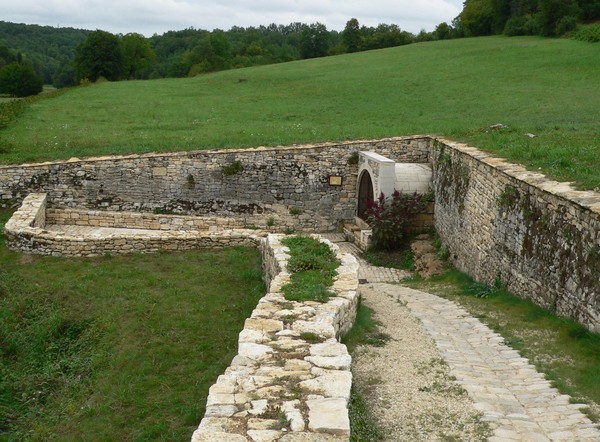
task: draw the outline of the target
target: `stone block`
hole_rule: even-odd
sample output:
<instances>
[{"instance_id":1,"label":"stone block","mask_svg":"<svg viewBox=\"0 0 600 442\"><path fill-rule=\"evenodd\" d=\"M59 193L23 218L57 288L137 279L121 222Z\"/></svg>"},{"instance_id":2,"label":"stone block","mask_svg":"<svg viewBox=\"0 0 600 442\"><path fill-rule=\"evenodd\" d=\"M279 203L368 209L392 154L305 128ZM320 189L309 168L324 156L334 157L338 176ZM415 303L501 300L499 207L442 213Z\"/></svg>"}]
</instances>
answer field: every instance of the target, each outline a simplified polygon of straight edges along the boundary
<instances>
[{"instance_id":1,"label":"stone block","mask_svg":"<svg viewBox=\"0 0 600 442\"><path fill-rule=\"evenodd\" d=\"M346 400L340 398L323 398L325 399L308 400L307 405L309 409L309 429L316 432L321 432L334 434L349 437L350 433L350 423L348 415Z\"/></svg>"}]
</instances>

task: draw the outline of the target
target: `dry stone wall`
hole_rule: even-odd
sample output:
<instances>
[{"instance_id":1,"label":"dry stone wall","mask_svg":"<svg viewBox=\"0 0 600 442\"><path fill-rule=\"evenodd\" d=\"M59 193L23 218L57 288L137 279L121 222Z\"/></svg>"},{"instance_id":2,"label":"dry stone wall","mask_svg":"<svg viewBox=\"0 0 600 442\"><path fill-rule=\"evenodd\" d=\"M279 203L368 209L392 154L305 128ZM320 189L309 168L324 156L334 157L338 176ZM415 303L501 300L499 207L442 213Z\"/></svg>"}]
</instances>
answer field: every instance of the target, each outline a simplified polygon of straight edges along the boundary
<instances>
[{"instance_id":1,"label":"dry stone wall","mask_svg":"<svg viewBox=\"0 0 600 442\"><path fill-rule=\"evenodd\" d=\"M589 191L576 191L567 184L551 181L543 175L493 157L466 145L439 139L432 147L431 157L434 171L435 203L435 227L448 250L451 261L459 269L488 284L504 284L514 293L563 316L569 317L600 333L600 193Z\"/></svg>"},{"instance_id":2,"label":"dry stone wall","mask_svg":"<svg viewBox=\"0 0 600 442\"><path fill-rule=\"evenodd\" d=\"M435 207L435 226L455 266L481 282L506 284L511 291L557 313L574 319L594 330L600 331L600 197L597 192L578 192L568 186L458 143L423 136L320 145L174 154L157 154L82 160L0 168L0 200L5 205L19 205L26 196L39 190L47 193L48 215L52 222L80 226L102 226L114 221L116 226L161 228L155 238L148 234L127 238L119 233L111 233L108 241L75 235L65 235L42 227L46 213L37 212L37 221L27 218L21 231L6 229L12 247L31 252L72 256L139 251L186 250L190 248L242 244L269 231L331 231L340 229L342 220L352 220L356 212L358 166L350 161L356 151L373 151L398 162L431 162L434 173ZM151 215L156 210L198 216L203 219ZM342 176L342 186L329 186L329 175ZM261 229L239 233L237 227L257 227ZM195 231L194 222L210 230ZM117 215L124 211L140 212L132 215ZM178 230L168 230L170 224Z\"/></svg>"},{"instance_id":3,"label":"dry stone wall","mask_svg":"<svg viewBox=\"0 0 600 442\"><path fill-rule=\"evenodd\" d=\"M71 257L90 257L108 254L117 255L136 253L174 252L204 248L217 248L237 246L257 246L266 233L260 230L224 228L220 226L206 230L179 229L178 224L188 222L188 217L168 217L177 224L171 226L177 230L155 230L128 228L93 228L79 226L69 229L64 229L64 225L45 224L56 217L56 211L52 211L51 217L46 219L47 194L30 194L24 200L20 209L15 212L4 228L7 246L13 250L44 255Z\"/></svg>"},{"instance_id":4,"label":"dry stone wall","mask_svg":"<svg viewBox=\"0 0 600 442\"><path fill-rule=\"evenodd\" d=\"M429 137L402 137L381 140L287 147L122 156L27 165L0 167L0 205L17 207L29 193L48 193L48 207L127 212L153 212L220 217L242 217L246 224L260 226L268 224L278 226L283 230L330 231L338 229L340 220L353 218L356 206L356 164L348 164L352 154L360 150L375 150L391 157L407 161L427 162L430 142ZM342 186L330 186L329 175L342 176Z\"/></svg>"},{"instance_id":5,"label":"dry stone wall","mask_svg":"<svg viewBox=\"0 0 600 442\"><path fill-rule=\"evenodd\" d=\"M192 437L192 442L227 441L348 442L350 434L348 408L352 379L350 368L351 360L346 347L336 339L350 329L355 318L358 299L358 263L352 255L340 253L336 245L324 240L335 252L341 263L332 288L336 295L328 303L286 301L280 291L281 287L289 281L290 275L287 271L288 249L279 242L282 236L270 234L261 244L266 279L268 283L268 293L259 302L239 336L238 354L224 373L210 389L205 415Z\"/></svg>"}]
</instances>

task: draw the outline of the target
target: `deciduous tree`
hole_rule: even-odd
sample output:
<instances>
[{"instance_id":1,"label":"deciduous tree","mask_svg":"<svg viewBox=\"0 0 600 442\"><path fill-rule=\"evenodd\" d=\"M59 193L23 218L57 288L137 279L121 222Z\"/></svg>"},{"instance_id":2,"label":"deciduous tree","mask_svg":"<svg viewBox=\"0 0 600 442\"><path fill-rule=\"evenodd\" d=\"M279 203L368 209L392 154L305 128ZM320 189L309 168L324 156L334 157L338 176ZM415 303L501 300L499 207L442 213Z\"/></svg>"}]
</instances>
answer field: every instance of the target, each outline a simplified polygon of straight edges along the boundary
<instances>
[{"instance_id":1,"label":"deciduous tree","mask_svg":"<svg viewBox=\"0 0 600 442\"><path fill-rule=\"evenodd\" d=\"M96 81L100 76L112 81L121 79L124 72L124 57L120 42L118 37L106 31L97 30L89 34L86 40L77 48L75 62L75 68L78 79L86 78L92 81Z\"/></svg>"},{"instance_id":2,"label":"deciduous tree","mask_svg":"<svg viewBox=\"0 0 600 442\"><path fill-rule=\"evenodd\" d=\"M302 58L312 58L321 57L327 55L328 47L329 46L328 42L329 34L325 25L320 23L314 23L303 29L300 44Z\"/></svg>"},{"instance_id":3,"label":"deciduous tree","mask_svg":"<svg viewBox=\"0 0 600 442\"><path fill-rule=\"evenodd\" d=\"M24 97L32 95L36 95L42 91L43 87L43 78L36 73L30 65L23 63L18 63L14 62L7 65L0 69L0 93L4 93L16 97Z\"/></svg>"},{"instance_id":4,"label":"deciduous tree","mask_svg":"<svg viewBox=\"0 0 600 442\"><path fill-rule=\"evenodd\" d=\"M124 71L126 78L131 79L139 78L140 72L144 70L148 70L156 61L156 57L149 41L142 35L135 33L129 33L122 37L121 43L124 59Z\"/></svg>"},{"instance_id":5,"label":"deciduous tree","mask_svg":"<svg viewBox=\"0 0 600 442\"><path fill-rule=\"evenodd\" d=\"M342 34L342 40L347 52L351 53L359 51L361 47L362 40L362 36L359 23L356 18L352 18L347 22L344 30Z\"/></svg>"}]
</instances>

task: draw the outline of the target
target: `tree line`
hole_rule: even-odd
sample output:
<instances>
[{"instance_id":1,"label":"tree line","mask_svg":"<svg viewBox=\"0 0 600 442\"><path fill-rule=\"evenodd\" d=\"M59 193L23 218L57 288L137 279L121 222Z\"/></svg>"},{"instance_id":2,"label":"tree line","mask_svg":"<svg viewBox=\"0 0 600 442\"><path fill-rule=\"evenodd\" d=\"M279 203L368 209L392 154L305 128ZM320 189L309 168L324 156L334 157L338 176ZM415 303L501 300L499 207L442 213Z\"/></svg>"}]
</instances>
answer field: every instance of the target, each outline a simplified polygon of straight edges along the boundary
<instances>
[{"instance_id":1,"label":"tree line","mask_svg":"<svg viewBox=\"0 0 600 442\"><path fill-rule=\"evenodd\" d=\"M468 37L501 34L510 36L523 35L538 35L552 37L561 36L575 29L578 23L591 23L600 19L600 0L466 0L462 11L456 19L454 23L457 33Z\"/></svg>"},{"instance_id":2,"label":"tree line","mask_svg":"<svg viewBox=\"0 0 600 442\"><path fill-rule=\"evenodd\" d=\"M417 34L404 31L394 24L381 24L376 27L361 26L356 18L349 19L343 31L328 30L322 23L305 24L297 22L286 25L273 25L254 27L233 27L226 31L218 29L211 31L191 28L178 31L171 31L147 38L137 33L115 35L101 30L93 31L11 23L0 21L0 92L15 95L15 88L11 89L6 86L20 80L37 86L29 88L33 91L42 88L36 83L52 84L59 88L105 79L110 80L151 79L192 76L210 72L391 47L425 41L497 34L559 36L574 30L578 23L593 22L600 19L600 0L465 0L462 11L451 23L441 22L433 32L422 31ZM596 41L599 35L594 35L589 41Z\"/></svg>"},{"instance_id":3,"label":"tree line","mask_svg":"<svg viewBox=\"0 0 600 442\"><path fill-rule=\"evenodd\" d=\"M147 38L139 34L116 35L101 30L93 31L9 23L0 21L0 70L16 57L20 57L20 63L32 68L43 80L44 84L52 84L59 88L78 84L82 81L144 79L191 76L214 71L284 62L402 45L420 41L447 38L449 34L423 31L416 35L402 30L395 24L381 24L376 27L360 26L358 19L350 19L342 32L327 29L322 23L305 24L297 22L286 25L273 25L254 27L233 27L226 31L217 29L213 31L191 28L178 31L171 31ZM2 53L13 54L2 58Z\"/></svg>"},{"instance_id":4,"label":"tree line","mask_svg":"<svg viewBox=\"0 0 600 442\"><path fill-rule=\"evenodd\" d=\"M76 82L86 79L94 81L102 77L112 80L123 79L152 79L170 77L185 77L229 69L277 63L402 45L437 38L437 34L423 32L417 35L402 30L396 25L381 24L376 27L360 26L357 19L350 19L342 32L328 30L324 24L318 23L309 24L297 23L244 28L236 26L227 31L217 29L213 31L190 29L179 31L170 31L162 35L155 35L147 39L138 34L115 35L102 31L91 32L85 41L77 47L71 77ZM58 86L64 86L59 80Z\"/></svg>"}]
</instances>

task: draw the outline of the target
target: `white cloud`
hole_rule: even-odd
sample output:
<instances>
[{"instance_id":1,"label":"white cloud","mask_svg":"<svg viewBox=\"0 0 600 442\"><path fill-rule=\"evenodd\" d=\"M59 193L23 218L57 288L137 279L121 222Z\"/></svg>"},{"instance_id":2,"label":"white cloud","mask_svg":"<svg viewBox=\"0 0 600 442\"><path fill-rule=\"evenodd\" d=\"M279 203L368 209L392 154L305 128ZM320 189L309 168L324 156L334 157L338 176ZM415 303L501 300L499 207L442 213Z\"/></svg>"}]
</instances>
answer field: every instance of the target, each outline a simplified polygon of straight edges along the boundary
<instances>
[{"instance_id":1,"label":"white cloud","mask_svg":"<svg viewBox=\"0 0 600 442\"><path fill-rule=\"evenodd\" d=\"M436 25L444 21L449 22L462 10L462 0L380 0L366 1L348 0L343 2L330 0L131 0L21 0L0 3L0 16L3 20L14 22L91 29L101 29L116 33L138 32L147 35L192 27L199 29L228 29L234 25L243 27L265 25L272 23L287 24L294 22L312 23L317 21L325 24L330 29L342 30L347 20L357 18L362 25L375 26L380 23L397 24L404 30L417 33L420 29L433 30Z\"/></svg>"}]
</instances>

